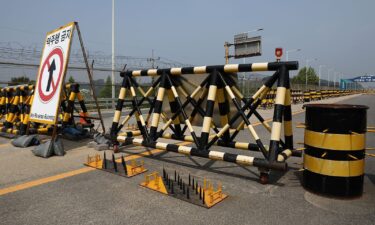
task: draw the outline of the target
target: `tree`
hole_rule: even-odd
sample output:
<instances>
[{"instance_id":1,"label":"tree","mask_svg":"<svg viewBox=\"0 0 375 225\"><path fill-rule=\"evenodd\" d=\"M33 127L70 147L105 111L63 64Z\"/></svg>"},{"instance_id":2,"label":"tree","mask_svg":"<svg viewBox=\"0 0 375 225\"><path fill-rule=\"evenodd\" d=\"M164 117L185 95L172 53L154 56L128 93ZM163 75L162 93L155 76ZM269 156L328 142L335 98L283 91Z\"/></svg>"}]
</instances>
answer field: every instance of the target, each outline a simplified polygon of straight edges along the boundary
<instances>
[{"instance_id":1,"label":"tree","mask_svg":"<svg viewBox=\"0 0 375 225\"><path fill-rule=\"evenodd\" d=\"M300 69L297 75L293 77L291 81L294 83L303 84L307 83L306 82L306 67L304 67ZM308 84L318 84L319 80L319 78L316 73L314 69L315 68L309 67L307 70L307 78Z\"/></svg>"},{"instance_id":2,"label":"tree","mask_svg":"<svg viewBox=\"0 0 375 225\"><path fill-rule=\"evenodd\" d=\"M11 82L10 80L9 85L14 85L27 84L31 84L35 83L35 81L31 81L28 77L24 76L20 76L22 77L15 77L11 78Z\"/></svg>"},{"instance_id":3,"label":"tree","mask_svg":"<svg viewBox=\"0 0 375 225\"><path fill-rule=\"evenodd\" d=\"M101 89L99 93L99 97L104 98L111 98L112 96L112 82L110 76L108 76L104 85L102 89Z\"/></svg>"},{"instance_id":4,"label":"tree","mask_svg":"<svg viewBox=\"0 0 375 225\"><path fill-rule=\"evenodd\" d=\"M75 83L75 80L71 75L68 80L69 83Z\"/></svg>"}]
</instances>

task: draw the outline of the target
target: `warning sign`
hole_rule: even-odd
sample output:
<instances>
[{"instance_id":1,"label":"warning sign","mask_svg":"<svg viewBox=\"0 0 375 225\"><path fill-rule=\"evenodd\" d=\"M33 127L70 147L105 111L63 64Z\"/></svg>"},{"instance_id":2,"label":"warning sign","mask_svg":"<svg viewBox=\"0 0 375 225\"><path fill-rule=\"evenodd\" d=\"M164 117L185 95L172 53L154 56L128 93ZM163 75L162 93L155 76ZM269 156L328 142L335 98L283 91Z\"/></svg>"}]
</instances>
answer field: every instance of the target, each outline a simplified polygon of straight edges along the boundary
<instances>
[{"instance_id":1,"label":"warning sign","mask_svg":"<svg viewBox=\"0 0 375 225\"><path fill-rule=\"evenodd\" d=\"M73 22L53 31L47 33L38 73L37 82L30 114L30 121L50 124L54 124L57 119L58 109L60 102L60 97L62 85L65 75L69 57L71 42L75 24Z\"/></svg>"}]
</instances>

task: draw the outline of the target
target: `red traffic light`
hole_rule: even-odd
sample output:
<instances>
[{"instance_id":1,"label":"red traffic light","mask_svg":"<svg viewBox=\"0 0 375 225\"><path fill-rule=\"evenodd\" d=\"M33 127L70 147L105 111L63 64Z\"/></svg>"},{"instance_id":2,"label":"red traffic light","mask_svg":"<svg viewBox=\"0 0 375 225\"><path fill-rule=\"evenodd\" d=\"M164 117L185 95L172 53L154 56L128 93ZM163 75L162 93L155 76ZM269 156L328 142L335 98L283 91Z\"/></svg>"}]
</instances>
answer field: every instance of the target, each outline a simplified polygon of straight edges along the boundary
<instances>
[{"instance_id":1,"label":"red traffic light","mask_svg":"<svg viewBox=\"0 0 375 225\"><path fill-rule=\"evenodd\" d=\"M275 56L279 59L282 57L283 53L283 49L281 48L276 48L275 51Z\"/></svg>"}]
</instances>

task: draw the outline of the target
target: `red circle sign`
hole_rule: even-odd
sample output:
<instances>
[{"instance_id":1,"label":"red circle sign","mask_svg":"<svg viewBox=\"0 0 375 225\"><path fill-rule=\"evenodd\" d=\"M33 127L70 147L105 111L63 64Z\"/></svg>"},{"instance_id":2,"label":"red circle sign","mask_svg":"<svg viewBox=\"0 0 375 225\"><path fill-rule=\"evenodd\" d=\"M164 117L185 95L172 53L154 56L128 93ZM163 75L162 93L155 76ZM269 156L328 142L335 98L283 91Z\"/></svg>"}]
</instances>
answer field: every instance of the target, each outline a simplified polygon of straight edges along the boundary
<instances>
[{"instance_id":1,"label":"red circle sign","mask_svg":"<svg viewBox=\"0 0 375 225\"><path fill-rule=\"evenodd\" d=\"M283 53L283 49L281 48L276 48L275 51L275 56L277 57L281 57Z\"/></svg>"},{"instance_id":2,"label":"red circle sign","mask_svg":"<svg viewBox=\"0 0 375 225\"><path fill-rule=\"evenodd\" d=\"M61 49L59 48L54 48L49 54L45 60L43 64L42 68L40 72L38 84L38 91L40 98L43 102L49 102L55 94L58 88L59 83L61 79L63 67L63 53ZM48 75L47 82L43 82L43 75ZM55 63L55 59L59 61Z\"/></svg>"}]
</instances>

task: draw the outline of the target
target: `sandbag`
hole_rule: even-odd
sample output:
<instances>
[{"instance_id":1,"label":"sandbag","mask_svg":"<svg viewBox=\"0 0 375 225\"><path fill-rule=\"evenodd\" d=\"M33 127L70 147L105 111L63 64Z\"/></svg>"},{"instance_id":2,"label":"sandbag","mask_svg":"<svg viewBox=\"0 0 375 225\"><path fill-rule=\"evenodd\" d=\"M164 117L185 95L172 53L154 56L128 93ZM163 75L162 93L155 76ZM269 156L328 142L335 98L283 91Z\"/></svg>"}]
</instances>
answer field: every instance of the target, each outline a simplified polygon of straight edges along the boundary
<instances>
[{"instance_id":1,"label":"sandbag","mask_svg":"<svg viewBox=\"0 0 375 225\"><path fill-rule=\"evenodd\" d=\"M44 158L48 158L54 154L53 151L53 144L51 140L48 140L48 141L37 146L33 149L31 150L35 156L43 157Z\"/></svg>"},{"instance_id":2,"label":"sandbag","mask_svg":"<svg viewBox=\"0 0 375 225\"><path fill-rule=\"evenodd\" d=\"M100 133L97 133L93 135L93 138L95 142L101 145L102 144L110 145L109 144L111 143L109 139L107 139L104 135Z\"/></svg>"},{"instance_id":3,"label":"sandbag","mask_svg":"<svg viewBox=\"0 0 375 225\"><path fill-rule=\"evenodd\" d=\"M48 158L54 155L59 156L63 156L65 155L65 151L61 140L57 138L55 141L49 140L46 142L35 147L32 151L34 155L39 156L44 158Z\"/></svg>"},{"instance_id":4,"label":"sandbag","mask_svg":"<svg viewBox=\"0 0 375 225\"><path fill-rule=\"evenodd\" d=\"M16 138L11 141L11 144L16 147L26 148L27 147L35 145L39 145L40 143L40 139L39 141L38 135L34 134L35 135L23 135Z\"/></svg>"}]
</instances>

